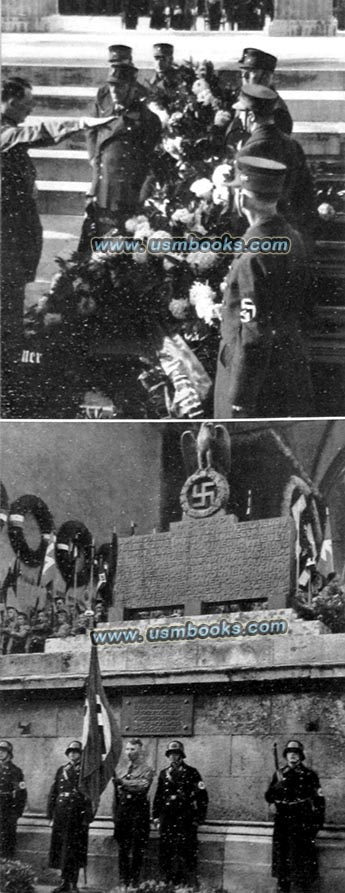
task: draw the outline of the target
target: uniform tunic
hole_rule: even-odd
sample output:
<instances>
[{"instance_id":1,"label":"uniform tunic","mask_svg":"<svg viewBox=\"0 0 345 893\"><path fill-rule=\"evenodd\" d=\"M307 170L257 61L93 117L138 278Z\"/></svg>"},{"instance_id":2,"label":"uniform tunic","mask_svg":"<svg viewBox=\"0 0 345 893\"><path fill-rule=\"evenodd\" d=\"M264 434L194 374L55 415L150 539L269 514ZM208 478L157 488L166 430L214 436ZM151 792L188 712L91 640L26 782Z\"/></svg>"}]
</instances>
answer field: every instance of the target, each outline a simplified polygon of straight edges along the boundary
<instances>
[{"instance_id":1,"label":"uniform tunic","mask_svg":"<svg viewBox=\"0 0 345 893\"><path fill-rule=\"evenodd\" d=\"M246 244L252 238L261 240L273 236L280 239L284 236L292 240L289 254L257 254L249 252L235 256L227 281L223 301L220 344L215 385L215 417L225 419L234 417L234 406L241 409L236 417L263 417L313 414L312 392L307 361L303 343L303 317L309 283L309 271L302 239L279 215L269 220L248 228L243 237Z\"/></svg>"},{"instance_id":2,"label":"uniform tunic","mask_svg":"<svg viewBox=\"0 0 345 893\"><path fill-rule=\"evenodd\" d=\"M183 762L181 764L169 767L161 771L153 805L153 817L160 819L159 861L161 874L165 881L171 881L176 884L183 883L196 883L197 859L197 826L205 821L208 802L208 794L198 770Z\"/></svg>"},{"instance_id":3,"label":"uniform tunic","mask_svg":"<svg viewBox=\"0 0 345 893\"><path fill-rule=\"evenodd\" d=\"M276 772L265 795L267 802L276 806L276 812L274 824L272 862L272 876L278 878L282 889L288 890L290 882L294 882L308 889L317 876L317 858L315 844L315 838L324 821L325 804L317 774L301 763L293 769L285 765L282 771L283 779L279 781Z\"/></svg>"},{"instance_id":4,"label":"uniform tunic","mask_svg":"<svg viewBox=\"0 0 345 893\"><path fill-rule=\"evenodd\" d=\"M302 147L297 141L281 132L275 124L262 123L254 130L245 143L238 156L251 156L267 158L286 165L287 169L282 196L278 203L278 207L283 215L294 228L311 237L317 222L315 199L312 179Z\"/></svg>"},{"instance_id":5,"label":"uniform tunic","mask_svg":"<svg viewBox=\"0 0 345 893\"><path fill-rule=\"evenodd\" d=\"M22 814L24 809L27 797L27 791L22 770L10 761L0 762L0 857L6 859L10 859L14 857L16 842L16 827L18 819Z\"/></svg>"},{"instance_id":6,"label":"uniform tunic","mask_svg":"<svg viewBox=\"0 0 345 893\"><path fill-rule=\"evenodd\" d=\"M131 765L124 771L116 775L114 782L115 792L113 808L115 828L114 836L119 846L119 867L120 879L126 886L130 884L134 886L138 884L145 849L149 840L150 826L150 808L147 796L154 774L153 769L143 762L136 765Z\"/></svg>"},{"instance_id":7,"label":"uniform tunic","mask_svg":"<svg viewBox=\"0 0 345 893\"><path fill-rule=\"evenodd\" d=\"M80 770L80 764L75 765L69 762L58 769L53 786L50 791L48 802L48 818L53 821L52 835L49 858L49 866L53 868L60 868L63 877L69 876L75 878L80 867L86 866L87 862L88 834L88 826L92 818L92 810L90 802L78 789Z\"/></svg>"},{"instance_id":8,"label":"uniform tunic","mask_svg":"<svg viewBox=\"0 0 345 893\"><path fill-rule=\"evenodd\" d=\"M101 127L95 132L87 134L87 145L93 173L90 193L96 200L98 207L107 211L110 217L121 224L128 215L137 212L140 206L140 193L152 164L154 147L160 139L161 127L158 117L147 108L145 102L134 88L131 100L128 107L120 109L113 121ZM105 91L104 100L107 105L109 94ZM99 95L98 106L102 117L101 104Z\"/></svg>"}]
</instances>

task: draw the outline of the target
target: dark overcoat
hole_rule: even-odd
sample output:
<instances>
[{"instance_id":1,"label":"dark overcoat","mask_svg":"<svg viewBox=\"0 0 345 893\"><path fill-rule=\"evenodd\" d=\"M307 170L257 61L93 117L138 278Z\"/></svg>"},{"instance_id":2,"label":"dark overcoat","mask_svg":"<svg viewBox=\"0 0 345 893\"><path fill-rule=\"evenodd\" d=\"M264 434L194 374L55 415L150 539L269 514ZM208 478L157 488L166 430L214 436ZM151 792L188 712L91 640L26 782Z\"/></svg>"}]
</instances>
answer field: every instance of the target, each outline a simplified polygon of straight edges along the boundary
<instances>
[{"instance_id":1,"label":"dark overcoat","mask_svg":"<svg viewBox=\"0 0 345 893\"><path fill-rule=\"evenodd\" d=\"M92 165L92 182L90 193L97 201L98 206L111 212L126 210L130 214L136 211L140 202L140 193L146 178L150 172L154 147L160 139L161 127L158 117L147 108L145 102L136 96L129 108L119 112L115 119L87 135L87 143L89 155Z\"/></svg>"},{"instance_id":2,"label":"dark overcoat","mask_svg":"<svg viewBox=\"0 0 345 893\"><path fill-rule=\"evenodd\" d=\"M153 817L159 819L160 825L159 860L161 874L167 881L171 881L176 884L189 882L195 883L197 863L197 826L205 821L207 811L208 797L205 785L197 769L183 762L177 766L171 766L161 771L153 804Z\"/></svg>"},{"instance_id":3,"label":"dark overcoat","mask_svg":"<svg viewBox=\"0 0 345 893\"><path fill-rule=\"evenodd\" d=\"M278 204L278 208L291 225L299 231L310 236L317 226L316 204L312 178L302 146L295 140L280 131L276 125L263 123L259 125L249 137L236 157L247 156L262 157L276 161L286 165L287 169L282 196Z\"/></svg>"},{"instance_id":4,"label":"dark overcoat","mask_svg":"<svg viewBox=\"0 0 345 893\"><path fill-rule=\"evenodd\" d=\"M270 785L265 795L267 802L276 806L274 825L272 859L272 875L285 883L294 882L302 886L309 886L317 876L317 857L315 843L315 836L324 823L325 803L318 776L315 772L300 763L297 767L291 768L287 766L282 769L282 779L278 780L277 773L274 774Z\"/></svg>"},{"instance_id":5,"label":"dark overcoat","mask_svg":"<svg viewBox=\"0 0 345 893\"><path fill-rule=\"evenodd\" d=\"M9 760L0 764L0 857L6 859L10 859L14 857L16 842L16 827L18 819L22 814L24 809L27 798L27 791L22 770Z\"/></svg>"},{"instance_id":6,"label":"dark overcoat","mask_svg":"<svg viewBox=\"0 0 345 893\"><path fill-rule=\"evenodd\" d=\"M49 858L49 866L53 868L60 868L63 875L87 865L88 827L92 817L92 810L90 801L78 790L80 767L69 762L59 768L56 774L55 780L49 794L47 814L49 819L53 820L53 824Z\"/></svg>"},{"instance_id":7,"label":"dark overcoat","mask_svg":"<svg viewBox=\"0 0 345 893\"><path fill-rule=\"evenodd\" d=\"M309 268L302 239L283 218L277 215L270 220L248 228L243 237L245 244L252 238L259 239L288 237L292 244L288 254L246 252L236 256L227 278L223 299L220 345L215 385L215 400L214 413L216 418L234 418L234 407L240 407L239 417L263 417L313 414L312 390L303 340L304 316L309 284Z\"/></svg>"}]
</instances>

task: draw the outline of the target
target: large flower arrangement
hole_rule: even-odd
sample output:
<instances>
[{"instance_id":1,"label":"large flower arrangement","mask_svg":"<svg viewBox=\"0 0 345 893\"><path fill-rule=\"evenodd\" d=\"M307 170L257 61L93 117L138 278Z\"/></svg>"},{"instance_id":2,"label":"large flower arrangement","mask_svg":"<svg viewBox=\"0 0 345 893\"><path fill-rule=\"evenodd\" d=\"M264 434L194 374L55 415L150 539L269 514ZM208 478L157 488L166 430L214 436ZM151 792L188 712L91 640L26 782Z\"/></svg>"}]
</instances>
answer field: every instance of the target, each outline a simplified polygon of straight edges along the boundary
<instances>
[{"instance_id":1,"label":"large flower arrangement","mask_svg":"<svg viewBox=\"0 0 345 893\"><path fill-rule=\"evenodd\" d=\"M49 292L38 308L37 319L45 344L51 343L53 331L64 344L65 355L70 357L69 368L79 366L72 378L78 385L84 409L83 394L91 394L91 403L107 406L106 417L198 417L211 410L210 399L218 346L222 284L231 263L231 256L207 251L170 251L156 255L145 249L152 238L188 240L192 237L218 236L231 231L232 210L229 184L232 174L231 166L218 150L220 127L216 119L222 114L222 128L231 117L214 78L211 84L197 77L191 63L181 89L173 101L163 103L158 93L151 96L151 107L160 115L163 126L163 137L154 159L152 176L139 214L127 221L122 235L142 240L143 250L131 253L74 255L67 261L58 260L59 272L54 278ZM97 354L97 375L90 356ZM108 356L102 366L102 352ZM106 234L114 239L117 232Z\"/></svg>"}]
</instances>

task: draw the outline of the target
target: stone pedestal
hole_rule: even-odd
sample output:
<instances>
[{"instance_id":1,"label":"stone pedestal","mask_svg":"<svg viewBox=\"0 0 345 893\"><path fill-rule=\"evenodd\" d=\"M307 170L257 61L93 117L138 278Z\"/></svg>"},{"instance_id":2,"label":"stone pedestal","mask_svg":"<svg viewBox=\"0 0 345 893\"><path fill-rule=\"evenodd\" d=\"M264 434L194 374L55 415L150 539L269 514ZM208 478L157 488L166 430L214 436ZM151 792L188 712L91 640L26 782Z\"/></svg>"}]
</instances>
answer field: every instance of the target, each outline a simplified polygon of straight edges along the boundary
<instances>
[{"instance_id":1,"label":"stone pedestal","mask_svg":"<svg viewBox=\"0 0 345 893\"><path fill-rule=\"evenodd\" d=\"M332 36L336 34L337 26L337 21L333 15L333 0L275 0L274 5L274 19L268 23L265 30L269 35L278 36Z\"/></svg>"},{"instance_id":2,"label":"stone pedestal","mask_svg":"<svg viewBox=\"0 0 345 893\"><path fill-rule=\"evenodd\" d=\"M3 0L2 7L2 32L41 32L45 31L56 30L59 22L58 9L58 0Z\"/></svg>"}]
</instances>

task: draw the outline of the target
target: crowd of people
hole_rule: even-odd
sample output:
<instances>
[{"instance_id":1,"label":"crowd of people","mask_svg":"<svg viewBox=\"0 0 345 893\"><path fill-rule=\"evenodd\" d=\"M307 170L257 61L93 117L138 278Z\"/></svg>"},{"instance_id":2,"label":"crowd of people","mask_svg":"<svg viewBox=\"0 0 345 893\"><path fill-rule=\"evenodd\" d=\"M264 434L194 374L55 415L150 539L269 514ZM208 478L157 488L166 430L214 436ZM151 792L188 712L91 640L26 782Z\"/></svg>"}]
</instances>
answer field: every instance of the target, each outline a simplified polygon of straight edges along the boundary
<instances>
[{"instance_id":1,"label":"crowd of people","mask_svg":"<svg viewBox=\"0 0 345 893\"><path fill-rule=\"evenodd\" d=\"M50 600L44 608L39 607L26 610L19 610L10 606L5 609L0 627L0 654L12 654L44 652L46 638L64 638L71 636L86 634L94 626L100 625L107 620L107 610L102 599L96 597L92 611L83 611L76 606L71 608L62 595L57 594L54 600Z\"/></svg>"},{"instance_id":2,"label":"crowd of people","mask_svg":"<svg viewBox=\"0 0 345 893\"><path fill-rule=\"evenodd\" d=\"M6 233L3 272L3 416L26 415L28 370L38 376L32 401L45 390L40 415L60 415L50 408L74 389L70 407L62 406L62 418L90 401L111 409L110 417L179 418L308 415L315 413L305 343L314 296L314 283L310 273L311 252L319 224L312 177L301 145L291 136L292 120L288 108L274 87L275 56L254 48L246 48L238 62L242 85L236 93L216 74L212 62L175 64L173 45L161 42L153 47L155 73L147 83L139 83L130 47L119 45L110 46L108 81L99 88L91 118L33 126L23 123L32 103L31 84L16 77L3 85L3 228ZM41 250L41 228L33 196L34 174L28 146L59 140L84 127L92 177L78 249L69 261L59 261L60 273L55 276L49 292L28 320L28 342L23 339L23 311L25 283L34 279ZM287 239L288 251L275 254L266 247L271 236ZM29 356L41 367L23 371L23 358ZM246 247L253 236L260 239L260 250ZM116 248L118 237L126 238L131 249ZM36 409L31 401L28 412L34 418ZM18 240L26 248L18 255ZM230 233L239 237L234 247ZM227 233L226 248L220 238Z\"/></svg>"},{"instance_id":3,"label":"crowd of people","mask_svg":"<svg viewBox=\"0 0 345 893\"><path fill-rule=\"evenodd\" d=\"M265 794L266 801L275 806L272 870L273 877L277 878L279 893L288 893L294 884L304 893L312 889L318 873L315 839L325 820L325 802L317 773L305 766L304 744L291 738L283 750L284 764L280 767L276 753L276 770ZM165 749L168 766L160 771L152 803L153 826L159 833L159 878L169 886L186 886L195 890L199 889L197 827L205 822L209 799L205 784L198 770L187 763L182 741L172 740ZM53 826L49 854L49 867L61 870L61 878L53 893L78 893L79 870L86 867L87 859L89 826L94 817L93 807L80 782L82 747L80 741L71 741L66 748L67 762L58 768L49 794L47 814ZM113 777L114 791L113 809L114 836L118 846L118 869L122 889L138 888L150 832L150 803L148 796L155 772L145 759L143 743L139 737L128 739L126 746L127 765L116 771ZM16 841L16 824L25 807L27 794L23 773L12 761L13 751L11 742L3 739L0 743L0 854L5 860L14 856Z\"/></svg>"}]
</instances>

